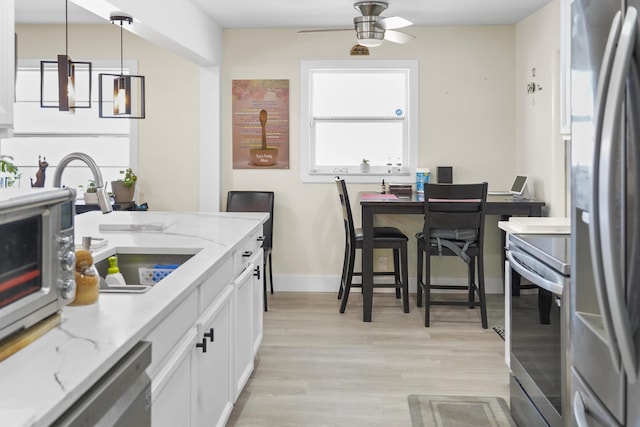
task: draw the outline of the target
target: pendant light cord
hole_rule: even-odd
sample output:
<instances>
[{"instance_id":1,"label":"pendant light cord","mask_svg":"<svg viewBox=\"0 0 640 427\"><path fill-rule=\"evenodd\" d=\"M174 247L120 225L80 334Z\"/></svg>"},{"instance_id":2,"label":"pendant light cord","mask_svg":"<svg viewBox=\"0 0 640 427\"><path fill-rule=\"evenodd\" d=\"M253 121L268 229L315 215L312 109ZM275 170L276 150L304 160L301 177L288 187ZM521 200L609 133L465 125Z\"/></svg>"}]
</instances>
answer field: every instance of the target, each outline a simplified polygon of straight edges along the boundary
<instances>
[{"instance_id":1,"label":"pendant light cord","mask_svg":"<svg viewBox=\"0 0 640 427\"><path fill-rule=\"evenodd\" d=\"M121 44L120 48L121 58L121 76L123 76L123 20L120 20L120 34Z\"/></svg>"},{"instance_id":2,"label":"pendant light cord","mask_svg":"<svg viewBox=\"0 0 640 427\"><path fill-rule=\"evenodd\" d=\"M65 0L65 54L68 58L68 0Z\"/></svg>"}]
</instances>

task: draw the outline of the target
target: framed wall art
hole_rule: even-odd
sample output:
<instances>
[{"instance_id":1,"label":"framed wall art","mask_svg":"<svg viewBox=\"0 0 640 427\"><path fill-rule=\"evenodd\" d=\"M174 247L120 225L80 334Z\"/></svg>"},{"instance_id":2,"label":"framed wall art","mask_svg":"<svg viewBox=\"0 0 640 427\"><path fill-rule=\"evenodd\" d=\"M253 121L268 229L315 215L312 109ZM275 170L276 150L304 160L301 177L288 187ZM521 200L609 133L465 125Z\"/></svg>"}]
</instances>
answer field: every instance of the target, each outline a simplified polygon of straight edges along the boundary
<instances>
[{"instance_id":1,"label":"framed wall art","mask_svg":"<svg viewBox=\"0 0 640 427\"><path fill-rule=\"evenodd\" d=\"M232 121L233 169L289 169L289 80L232 80Z\"/></svg>"}]
</instances>

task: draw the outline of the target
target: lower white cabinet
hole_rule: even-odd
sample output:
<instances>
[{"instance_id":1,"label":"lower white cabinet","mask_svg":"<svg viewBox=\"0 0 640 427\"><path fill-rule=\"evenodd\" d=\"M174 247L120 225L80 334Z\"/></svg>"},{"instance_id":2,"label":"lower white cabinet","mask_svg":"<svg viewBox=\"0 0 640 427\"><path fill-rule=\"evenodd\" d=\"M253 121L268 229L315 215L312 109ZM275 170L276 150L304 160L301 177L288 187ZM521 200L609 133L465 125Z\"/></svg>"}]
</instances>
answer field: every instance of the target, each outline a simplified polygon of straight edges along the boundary
<instances>
[{"instance_id":1,"label":"lower white cabinet","mask_svg":"<svg viewBox=\"0 0 640 427\"><path fill-rule=\"evenodd\" d=\"M152 342L152 362L147 370L152 382L152 423L154 427L172 427L178 425L187 427L191 425L194 388L193 376L195 360L195 349L194 344L197 337L197 328L196 328L198 292L194 289L173 311L168 314L144 340Z\"/></svg>"},{"instance_id":2,"label":"lower white cabinet","mask_svg":"<svg viewBox=\"0 0 640 427\"><path fill-rule=\"evenodd\" d=\"M190 421L192 416L192 376L195 352L192 348L193 340L195 336L195 328L188 347L181 352L166 366L167 370L152 378L152 423L154 427L169 427L182 426L187 427L193 425Z\"/></svg>"},{"instance_id":3,"label":"lower white cabinet","mask_svg":"<svg viewBox=\"0 0 640 427\"><path fill-rule=\"evenodd\" d=\"M207 309L195 324L179 342L173 351L159 365L159 371L152 376L152 423L154 427L224 426L233 408L234 397L232 383L232 347L231 343L232 323L232 308L233 286L229 283L215 301Z\"/></svg>"},{"instance_id":4,"label":"lower white cabinet","mask_svg":"<svg viewBox=\"0 0 640 427\"><path fill-rule=\"evenodd\" d=\"M262 340L263 310L262 277L262 253L257 238L260 233L254 233L246 238L238 250L190 294L150 333L146 340L151 341L154 359L148 371L152 381L152 423L154 427L180 427L224 426L230 416L233 406L253 371L255 355Z\"/></svg>"},{"instance_id":5,"label":"lower white cabinet","mask_svg":"<svg viewBox=\"0 0 640 427\"><path fill-rule=\"evenodd\" d=\"M253 295L252 300L253 304L252 311L252 320L253 356L255 357L261 344L263 335L263 321L264 303L263 280L264 271L262 258L263 254L260 250L259 258L254 261L254 272L252 281Z\"/></svg>"},{"instance_id":6,"label":"lower white cabinet","mask_svg":"<svg viewBox=\"0 0 640 427\"><path fill-rule=\"evenodd\" d=\"M250 261L240 275L234 282L234 329L233 333L234 341L234 401L237 399L254 369L253 336L253 278L255 265Z\"/></svg>"},{"instance_id":7,"label":"lower white cabinet","mask_svg":"<svg viewBox=\"0 0 640 427\"><path fill-rule=\"evenodd\" d=\"M202 317L202 321L198 323L198 333L195 345L196 358L196 408L195 412L196 426L224 426L233 408L234 401L231 370L231 340L232 312L231 307L233 288L229 285L224 292Z\"/></svg>"}]
</instances>

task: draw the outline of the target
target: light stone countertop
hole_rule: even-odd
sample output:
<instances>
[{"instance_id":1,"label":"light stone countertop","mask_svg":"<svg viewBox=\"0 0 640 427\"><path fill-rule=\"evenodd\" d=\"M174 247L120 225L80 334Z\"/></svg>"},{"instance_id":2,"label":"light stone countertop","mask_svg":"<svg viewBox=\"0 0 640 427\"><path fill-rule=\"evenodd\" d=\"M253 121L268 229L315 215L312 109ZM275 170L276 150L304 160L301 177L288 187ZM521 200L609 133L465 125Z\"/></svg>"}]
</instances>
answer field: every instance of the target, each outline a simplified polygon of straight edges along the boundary
<instances>
[{"instance_id":1,"label":"light stone countertop","mask_svg":"<svg viewBox=\"0 0 640 427\"><path fill-rule=\"evenodd\" d=\"M570 218L562 217L512 217L507 221L498 221L498 227L507 233L516 234L569 234L571 226L570 223Z\"/></svg>"},{"instance_id":2,"label":"light stone countertop","mask_svg":"<svg viewBox=\"0 0 640 427\"><path fill-rule=\"evenodd\" d=\"M107 215L95 211L75 216L76 243L80 243L83 236L107 238L107 244L93 251L94 261L99 261L119 251L130 253L172 253L194 254L190 259L144 294L101 294L97 303L86 306L63 308L61 325L0 363L0 426L45 426L54 421L114 364L151 331L192 289L200 284L229 257L247 235L261 228L268 215L263 213L187 213L165 212L113 212ZM109 224L113 227L129 228L135 231L99 231L99 224Z\"/></svg>"}]
</instances>

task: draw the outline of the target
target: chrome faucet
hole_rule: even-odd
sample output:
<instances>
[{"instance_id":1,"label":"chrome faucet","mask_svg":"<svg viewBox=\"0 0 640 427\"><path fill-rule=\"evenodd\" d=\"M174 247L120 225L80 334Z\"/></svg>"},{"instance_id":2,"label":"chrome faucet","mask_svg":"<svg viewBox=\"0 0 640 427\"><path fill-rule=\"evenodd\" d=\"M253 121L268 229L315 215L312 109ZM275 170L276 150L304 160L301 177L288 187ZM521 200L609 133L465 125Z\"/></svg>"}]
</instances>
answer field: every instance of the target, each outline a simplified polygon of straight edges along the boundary
<instances>
[{"instance_id":1,"label":"chrome faucet","mask_svg":"<svg viewBox=\"0 0 640 427\"><path fill-rule=\"evenodd\" d=\"M74 152L69 154L62 159L56 169L53 180L53 186L59 188L61 185L61 179L63 171L70 162L74 160L79 160L85 163L91 171L93 175L97 192L98 205L99 205L103 214L112 212L112 207L108 197L100 170L94 160L86 154L78 152Z\"/></svg>"}]
</instances>

